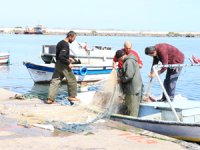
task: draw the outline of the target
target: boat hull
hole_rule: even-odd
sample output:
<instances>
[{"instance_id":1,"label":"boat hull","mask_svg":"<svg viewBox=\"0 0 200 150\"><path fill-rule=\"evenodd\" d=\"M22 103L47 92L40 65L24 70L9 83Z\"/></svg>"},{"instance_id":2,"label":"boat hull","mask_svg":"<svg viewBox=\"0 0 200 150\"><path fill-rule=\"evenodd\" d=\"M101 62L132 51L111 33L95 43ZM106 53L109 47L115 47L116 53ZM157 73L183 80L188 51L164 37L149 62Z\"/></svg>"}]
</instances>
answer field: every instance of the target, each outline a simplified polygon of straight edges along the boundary
<instances>
[{"instance_id":1,"label":"boat hull","mask_svg":"<svg viewBox=\"0 0 200 150\"><path fill-rule=\"evenodd\" d=\"M0 53L0 64L7 64L9 61L9 53Z\"/></svg>"},{"instance_id":2,"label":"boat hull","mask_svg":"<svg viewBox=\"0 0 200 150\"><path fill-rule=\"evenodd\" d=\"M82 65L74 65L73 69L73 73L74 73L77 80L77 82L92 82L107 79L112 70L112 67L110 66L100 65L102 66ZM49 82L51 81L54 70L55 64L45 64L41 65L28 62L24 62L24 64L27 68L31 77L35 83L42 83Z\"/></svg>"},{"instance_id":3,"label":"boat hull","mask_svg":"<svg viewBox=\"0 0 200 150\"><path fill-rule=\"evenodd\" d=\"M178 139L188 141L196 142L200 142L200 124L194 123L196 124L179 122L171 121L172 122L166 121L162 121L143 119L137 118L129 116L121 115L116 115L116 114L111 116L111 119L122 122L129 125L139 128L147 130L164 135Z\"/></svg>"}]
</instances>

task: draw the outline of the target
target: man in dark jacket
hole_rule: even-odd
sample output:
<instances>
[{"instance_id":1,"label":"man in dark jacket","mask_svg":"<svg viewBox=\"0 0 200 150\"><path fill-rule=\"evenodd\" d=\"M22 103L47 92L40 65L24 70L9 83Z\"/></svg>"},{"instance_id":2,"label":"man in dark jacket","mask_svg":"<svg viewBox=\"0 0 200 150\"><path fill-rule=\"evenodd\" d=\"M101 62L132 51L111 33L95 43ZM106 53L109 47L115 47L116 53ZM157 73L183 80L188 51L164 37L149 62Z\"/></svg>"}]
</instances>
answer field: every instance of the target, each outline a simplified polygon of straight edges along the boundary
<instances>
[{"instance_id":1,"label":"man in dark jacket","mask_svg":"<svg viewBox=\"0 0 200 150\"><path fill-rule=\"evenodd\" d=\"M126 55L124 51L122 50L118 50L115 55L118 60L123 61L122 71L122 75L120 77L119 83L120 81L122 85L123 92L125 95L125 102L128 112L128 114L132 116L137 117L139 112L139 106L141 101L142 95L142 85L143 87L139 66L137 62L137 58L132 54Z\"/></svg>"},{"instance_id":2,"label":"man in dark jacket","mask_svg":"<svg viewBox=\"0 0 200 150\"><path fill-rule=\"evenodd\" d=\"M175 47L171 45L165 43L161 43L154 46L148 47L146 47L145 52L145 54L153 57L153 62L152 66L153 68L153 65L158 64L159 60L163 65L170 64L180 64L184 63L184 54L179 50ZM170 100L173 101L175 94L176 83L180 74L182 67L170 68L163 67L162 69L158 71L158 74L162 74L165 70L167 70L166 77L164 81L164 86L168 95L169 95ZM152 67L149 76L152 78L155 77L155 72L154 74ZM157 101L162 101L160 102L167 101L166 96L163 94L162 98L159 100Z\"/></svg>"},{"instance_id":3,"label":"man in dark jacket","mask_svg":"<svg viewBox=\"0 0 200 150\"><path fill-rule=\"evenodd\" d=\"M48 96L48 98L46 102L48 104L52 104L55 100L56 94L57 96L58 89L63 78L65 77L66 81L67 81L68 91L68 100L71 101L80 101L78 100L80 99L76 98L77 94L77 82L75 76L72 71L72 64L73 60L74 59L70 58L70 52L69 43L71 43L75 40L76 36L76 34L74 31L70 31L67 33L67 37L59 42L56 47L56 61L55 68L50 85Z\"/></svg>"}]
</instances>

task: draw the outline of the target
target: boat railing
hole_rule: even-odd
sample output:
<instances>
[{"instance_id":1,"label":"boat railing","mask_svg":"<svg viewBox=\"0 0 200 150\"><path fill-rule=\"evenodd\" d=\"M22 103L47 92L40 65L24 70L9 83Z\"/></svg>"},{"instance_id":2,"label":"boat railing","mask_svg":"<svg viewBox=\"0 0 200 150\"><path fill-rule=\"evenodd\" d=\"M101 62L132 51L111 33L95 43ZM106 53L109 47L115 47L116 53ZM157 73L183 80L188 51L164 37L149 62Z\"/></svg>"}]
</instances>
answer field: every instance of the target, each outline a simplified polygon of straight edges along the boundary
<instances>
[{"instance_id":1,"label":"boat railing","mask_svg":"<svg viewBox=\"0 0 200 150\"><path fill-rule=\"evenodd\" d=\"M160 64L156 65L153 66L153 71L154 71L158 81L159 81L159 83L166 98L176 118L179 123L180 121L180 120L175 109L174 108L172 103L163 84L163 83L160 78L158 72L159 69L164 67L166 68L170 68L185 67L200 66L200 64L196 64L192 63L190 64L168 64L164 65Z\"/></svg>"}]
</instances>

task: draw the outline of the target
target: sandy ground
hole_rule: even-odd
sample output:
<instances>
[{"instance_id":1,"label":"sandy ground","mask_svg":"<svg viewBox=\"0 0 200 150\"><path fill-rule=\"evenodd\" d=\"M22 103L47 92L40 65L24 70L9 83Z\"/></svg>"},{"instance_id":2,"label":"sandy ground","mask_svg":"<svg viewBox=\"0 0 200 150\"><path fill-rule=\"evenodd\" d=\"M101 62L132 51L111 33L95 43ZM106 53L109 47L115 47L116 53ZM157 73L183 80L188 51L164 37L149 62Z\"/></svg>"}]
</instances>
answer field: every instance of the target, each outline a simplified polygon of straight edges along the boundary
<instances>
[{"instance_id":1,"label":"sandy ground","mask_svg":"<svg viewBox=\"0 0 200 150\"><path fill-rule=\"evenodd\" d=\"M75 133L61 131L56 128L53 130L42 129L34 126L34 124L43 124L47 122L51 123L52 121L69 123L74 122L85 122L98 115L96 112L90 111L84 106L84 108L81 103L73 106L62 106L58 104L49 105L45 104L39 99L24 99L26 100L13 99L16 93L11 92L3 89L0 89L0 128L0 149L3 150L35 150L39 149L46 150L57 150L61 149L72 150L144 150L161 150L159 149L166 150L198 149L200 147L194 144L179 141L175 139L163 136L129 126L109 120L100 120L88 126L87 129L81 132Z\"/></svg>"}]
</instances>

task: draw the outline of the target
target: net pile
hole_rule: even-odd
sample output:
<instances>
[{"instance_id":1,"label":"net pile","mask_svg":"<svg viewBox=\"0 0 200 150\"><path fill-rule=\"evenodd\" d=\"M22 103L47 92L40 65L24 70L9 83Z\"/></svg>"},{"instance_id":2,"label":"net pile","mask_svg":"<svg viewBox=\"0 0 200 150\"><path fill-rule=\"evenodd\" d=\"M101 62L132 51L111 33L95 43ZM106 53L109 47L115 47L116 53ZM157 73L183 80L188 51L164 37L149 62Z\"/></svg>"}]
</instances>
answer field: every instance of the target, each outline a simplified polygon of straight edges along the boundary
<instances>
[{"instance_id":1,"label":"net pile","mask_svg":"<svg viewBox=\"0 0 200 150\"><path fill-rule=\"evenodd\" d=\"M82 115L86 114L87 115L87 119L84 121L81 119L79 118L82 116L77 116L77 118L73 118L77 121L71 122L55 121L55 120L48 122L50 123L56 128L58 128L60 130L72 132L79 132L83 131L89 127L87 126L103 118L109 117L112 113L116 113L118 111L118 107L120 104L122 100L119 96L121 92L117 83L117 73L116 69L113 69L108 79L102 83L101 82L101 86L100 90L96 91L93 97L92 101L89 105L80 107L80 105L78 109L83 109L83 107L85 107L85 112L82 112Z\"/></svg>"},{"instance_id":2,"label":"net pile","mask_svg":"<svg viewBox=\"0 0 200 150\"><path fill-rule=\"evenodd\" d=\"M96 91L88 92L85 98L92 100L87 105L77 104L71 106L67 105L63 105L56 103L51 105L47 105L43 103L40 99L36 98L30 98L32 99L26 98L22 100L14 99L8 101L4 101L0 106L1 113L9 115L18 119L18 124L27 127L31 127L35 125L33 124L38 124L42 125L49 124L53 125L54 128L64 131L75 132L79 132L83 131L88 128L89 125L103 118L109 117L113 113L118 112L118 109L121 104L122 100L119 88L117 81L117 71L114 69L111 73L108 79L97 83L99 84L95 86L101 87ZM93 92L93 95L88 95L92 93Z\"/></svg>"}]
</instances>

